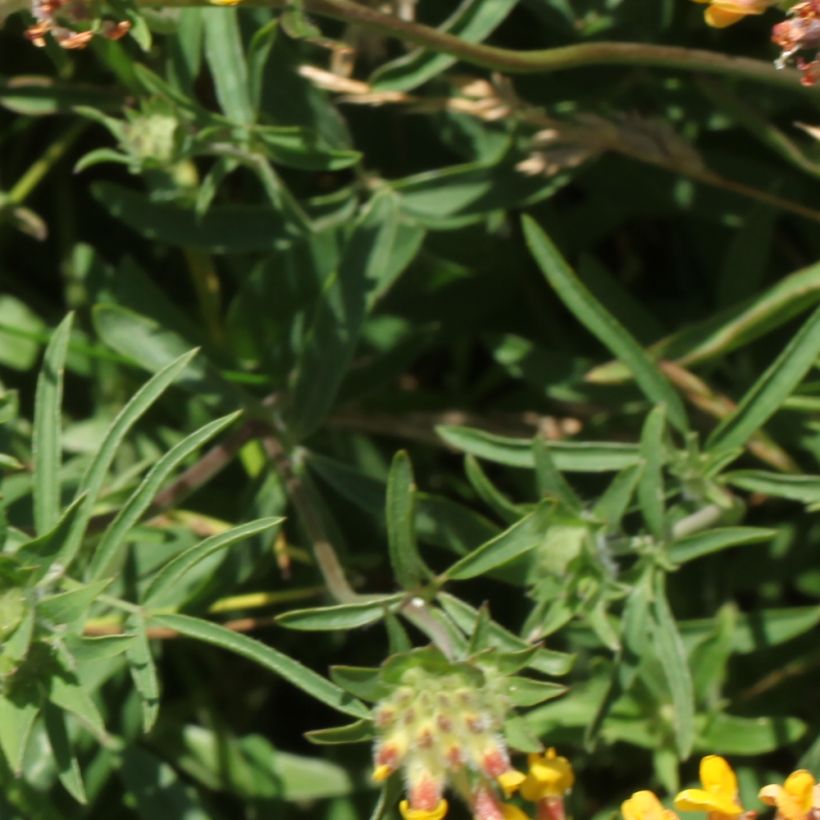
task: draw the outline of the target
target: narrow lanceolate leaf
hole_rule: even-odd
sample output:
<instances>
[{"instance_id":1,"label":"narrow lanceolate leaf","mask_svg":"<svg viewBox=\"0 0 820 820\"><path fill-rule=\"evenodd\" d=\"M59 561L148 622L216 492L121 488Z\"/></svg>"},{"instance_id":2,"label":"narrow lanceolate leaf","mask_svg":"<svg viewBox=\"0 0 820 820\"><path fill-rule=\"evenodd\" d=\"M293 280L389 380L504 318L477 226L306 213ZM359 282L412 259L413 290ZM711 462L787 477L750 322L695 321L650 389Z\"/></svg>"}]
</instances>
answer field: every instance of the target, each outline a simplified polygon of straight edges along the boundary
<instances>
[{"instance_id":1,"label":"narrow lanceolate leaf","mask_svg":"<svg viewBox=\"0 0 820 820\"><path fill-rule=\"evenodd\" d=\"M236 633L220 625L185 615L170 614L153 616L152 621L158 625L169 628L189 637L209 643L240 655L272 671L318 700L340 711L358 718L370 717L367 707L327 680L288 656L248 636Z\"/></svg>"},{"instance_id":2,"label":"narrow lanceolate leaf","mask_svg":"<svg viewBox=\"0 0 820 820\"><path fill-rule=\"evenodd\" d=\"M284 519L280 517L269 517L247 523L210 537L184 550L164 565L150 583L144 595L144 602L153 602L163 592L169 589L186 573L198 563L214 553L250 536L263 532L280 524Z\"/></svg>"},{"instance_id":3,"label":"narrow lanceolate leaf","mask_svg":"<svg viewBox=\"0 0 820 820\"><path fill-rule=\"evenodd\" d=\"M533 442L533 452L537 484L540 497L548 497L553 498L561 502L565 508L574 512L580 512L583 507L582 502L556 466L549 447L545 440L536 438Z\"/></svg>"},{"instance_id":4,"label":"narrow lanceolate leaf","mask_svg":"<svg viewBox=\"0 0 820 820\"><path fill-rule=\"evenodd\" d=\"M548 681L541 681L519 676L510 676L508 680L508 694L512 703L516 706L525 707L533 706L558 697L566 693L567 689L565 686Z\"/></svg>"},{"instance_id":5,"label":"narrow lanceolate leaf","mask_svg":"<svg viewBox=\"0 0 820 820\"><path fill-rule=\"evenodd\" d=\"M92 577L105 576L115 567L124 547L126 536L149 506L152 500L164 482L178 465L236 419L240 415L239 411L213 421L186 437L175 445L156 462L135 491L120 510L105 532L96 550L89 570Z\"/></svg>"},{"instance_id":6,"label":"narrow lanceolate leaf","mask_svg":"<svg viewBox=\"0 0 820 820\"><path fill-rule=\"evenodd\" d=\"M388 477L386 500L386 515L389 555L396 580L403 588L410 589L418 587L429 574L419 554L416 541L415 522L416 491L412 466L409 456L405 451L400 451L394 457Z\"/></svg>"},{"instance_id":7,"label":"narrow lanceolate leaf","mask_svg":"<svg viewBox=\"0 0 820 820\"><path fill-rule=\"evenodd\" d=\"M642 514L650 532L657 541L665 540L666 532L665 499L664 492L663 467L665 460L664 438L665 434L666 409L664 405L660 405L651 411L643 426L640 446L643 465L643 470L638 486L638 498Z\"/></svg>"},{"instance_id":8,"label":"narrow lanceolate leaf","mask_svg":"<svg viewBox=\"0 0 820 820\"><path fill-rule=\"evenodd\" d=\"M193 350L176 359L149 379L133 396L112 422L105 435L97 453L82 478L78 490L78 496L84 492L86 496L60 555L63 564L67 567L76 555L92 512L117 449L130 429L137 421L163 393L184 369L197 351Z\"/></svg>"},{"instance_id":9,"label":"narrow lanceolate leaf","mask_svg":"<svg viewBox=\"0 0 820 820\"><path fill-rule=\"evenodd\" d=\"M277 616L276 622L291 629L307 631L323 631L346 630L357 628L382 620L390 610L390 606L402 600L404 594L382 596L376 600L324 607L295 610Z\"/></svg>"},{"instance_id":10,"label":"narrow lanceolate leaf","mask_svg":"<svg viewBox=\"0 0 820 820\"><path fill-rule=\"evenodd\" d=\"M380 67L371 78L371 83L379 90L392 90L409 91L438 75L457 61L455 57L435 51L416 50ZM517 0L463 0L451 15L439 28L467 42L480 42L500 24L515 5Z\"/></svg>"},{"instance_id":11,"label":"narrow lanceolate leaf","mask_svg":"<svg viewBox=\"0 0 820 820\"><path fill-rule=\"evenodd\" d=\"M815 363L820 352L820 307L808 319L773 363L744 396L733 414L725 419L712 433L707 443L709 450L724 450L744 445L751 435L763 425L781 406Z\"/></svg>"},{"instance_id":12,"label":"narrow lanceolate leaf","mask_svg":"<svg viewBox=\"0 0 820 820\"><path fill-rule=\"evenodd\" d=\"M617 530L623 517L631 502L643 469L643 465L638 464L626 468L618 473L596 503L592 511L595 518L605 523L609 531Z\"/></svg>"},{"instance_id":13,"label":"narrow lanceolate leaf","mask_svg":"<svg viewBox=\"0 0 820 820\"><path fill-rule=\"evenodd\" d=\"M54 527L59 517L60 501L60 467L61 463L60 442L61 425L60 420L63 386L63 375L73 315L69 314L56 329L48 345L38 379L36 388L32 444L34 467L33 497L35 529L38 535L42 535Z\"/></svg>"},{"instance_id":14,"label":"narrow lanceolate leaf","mask_svg":"<svg viewBox=\"0 0 820 820\"><path fill-rule=\"evenodd\" d=\"M110 580L103 580L89 583L72 590L51 595L42 598L38 601L37 608L38 618L51 625L59 625L70 624L84 616L91 605L110 582Z\"/></svg>"},{"instance_id":15,"label":"narrow lanceolate leaf","mask_svg":"<svg viewBox=\"0 0 820 820\"><path fill-rule=\"evenodd\" d=\"M56 557L63 549L71 531L81 511L86 496L82 495L71 503L53 529L22 545L17 552L17 556L28 566L33 568L31 579L32 583L37 583L47 575Z\"/></svg>"},{"instance_id":16,"label":"narrow lanceolate leaf","mask_svg":"<svg viewBox=\"0 0 820 820\"><path fill-rule=\"evenodd\" d=\"M68 792L79 802L83 804L87 802L85 791L78 763L72 748L66 725L66 717L64 712L51 704L47 703L44 710L45 725L54 763L59 777Z\"/></svg>"},{"instance_id":17,"label":"narrow lanceolate leaf","mask_svg":"<svg viewBox=\"0 0 820 820\"><path fill-rule=\"evenodd\" d=\"M375 736L375 730L372 720L360 720L344 726L310 731L305 733L305 737L310 741L318 745L331 745L357 743L371 741Z\"/></svg>"},{"instance_id":18,"label":"narrow lanceolate leaf","mask_svg":"<svg viewBox=\"0 0 820 820\"><path fill-rule=\"evenodd\" d=\"M680 760L689 757L694 740L694 690L686 650L668 603L662 576L656 585L654 602L651 609L653 644L668 684L672 707L676 746Z\"/></svg>"},{"instance_id":19,"label":"narrow lanceolate leaf","mask_svg":"<svg viewBox=\"0 0 820 820\"><path fill-rule=\"evenodd\" d=\"M734 486L749 492L765 494L769 496L797 501L806 504L820 504L820 477L809 475L785 475L766 471L748 470L739 470L726 473L721 476L722 480Z\"/></svg>"},{"instance_id":20,"label":"narrow lanceolate leaf","mask_svg":"<svg viewBox=\"0 0 820 820\"><path fill-rule=\"evenodd\" d=\"M0 747L11 770L18 776L21 772L25 749L36 717L40 709L40 702L36 692L27 686L28 691L21 691L23 687L17 687L0 694Z\"/></svg>"},{"instance_id":21,"label":"narrow lanceolate leaf","mask_svg":"<svg viewBox=\"0 0 820 820\"><path fill-rule=\"evenodd\" d=\"M777 530L754 527L725 527L691 535L676 541L669 550L668 556L674 563L683 563L732 547L769 541L777 534Z\"/></svg>"},{"instance_id":22,"label":"narrow lanceolate leaf","mask_svg":"<svg viewBox=\"0 0 820 820\"><path fill-rule=\"evenodd\" d=\"M73 671L64 666L50 677L48 689L48 698L51 703L60 708L71 713L83 723L102 742L107 742L108 738L102 717L94 701L76 676Z\"/></svg>"},{"instance_id":23,"label":"narrow lanceolate leaf","mask_svg":"<svg viewBox=\"0 0 820 820\"><path fill-rule=\"evenodd\" d=\"M441 425L435 428L437 435L449 445L479 458L509 466L533 469L535 464L531 438L519 438L504 436L469 427ZM614 442L550 442L550 452L553 462L559 470L566 472L594 473L616 471L640 462L638 447L633 444Z\"/></svg>"},{"instance_id":24,"label":"narrow lanceolate leaf","mask_svg":"<svg viewBox=\"0 0 820 820\"><path fill-rule=\"evenodd\" d=\"M230 8L203 10L205 53L214 83L217 98L224 113L237 124L250 125L253 120L253 108L250 97L247 65L237 18L236 9Z\"/></svg>"},{"instance_id":25,"label":"narrow lanceolate leaf","mask_svg":"<svg viewBox=\"0 0 820 820\"><path fill-rule=\"evenodd\" d=\"M133 640L127 644L126 653L130 671L133 682L140 699L142 714L143 732L149 732L156 721L159 709L159 684L155 664L150 650L145 621L142 616L135 616L129 620L129 631L133 632Z\"/></svg>"},{"instance_id":26,"label":"narrow lanceolate leaf","mask_svg":"<svg viewBox=\"0 0 820 820\"><path fill-rule=\"evenodd\" d=\"M531 513L527 515L514 525L455 563L443 575L444 579L461 580L478 576L509 562L537 547L543 542L554 505L550 502L543 502Z\"/></svg>"},{"instance_id":27,"label":"narrow lanceolate leaf","mask_svg":"<svg viewBox=\"0 0 820 820\"><path fill-rule=\"evenodd\" d=\"M646 352L624 327L604 307L588 289L568 265L552 242L530 217L524 216L523 221L524 233L531 251L542 272L558 295L579 321L630 369L638 385L653 403L666 403L670 422L682 432L689 428L683 403L676 391L660 372Z\"/></svg>"}]
</instances>

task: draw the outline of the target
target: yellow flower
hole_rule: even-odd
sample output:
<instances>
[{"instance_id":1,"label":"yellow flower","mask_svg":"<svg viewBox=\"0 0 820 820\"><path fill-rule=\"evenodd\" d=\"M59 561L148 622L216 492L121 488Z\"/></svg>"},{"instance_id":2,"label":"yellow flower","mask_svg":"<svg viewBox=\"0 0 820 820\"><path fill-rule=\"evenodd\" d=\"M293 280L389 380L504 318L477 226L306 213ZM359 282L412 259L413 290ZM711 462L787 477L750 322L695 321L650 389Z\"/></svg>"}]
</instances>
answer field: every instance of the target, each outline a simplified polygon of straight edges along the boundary
<instances>
[{"instance_id":1,"label":"yellow flower","mask_svg":"<svg viewBox=\"0 0 820 820\"><path fill-rule=\"evenodd\" d=\"M442 820L446 815L448 808L447 800L441 799L435 808L431 810L416 808L411 808L407 800L403 800L400 804L399 809L404 820Z\"/></svg>"},{"instance_id":2,"label":"yellow flower","mask_svg":"<svg viewBox=\"0 0 820 820\"><path fill-rule=\"evenodd\" d=\"M705 19L708 25L719 28L731 25L748 15L754 15L761 14L777 0L694 0L700 3L709 3L709 7L705 12Z\"/></svg>"},{"instance_id":3,"label":"yellow flower","mask_svg":"<svg viewBox=\"0 0 820 820\"><path fill-rule=\"evenodd\" d=\"M497 782L507 797L515 793L517 790L526 779L525 775L518 771L511 768L497 776Z\"/></svg>"},{"instance_id":4,"label":"yellow flower","mask_svg":"<svg viewBox=\"0 0 820 820\"><path fill-rule=\"evenodd\" d=\"M709 755L702 759L700 765L700 778L704 789L686 789L677 795L674 802L677 808L682 811L704 811L709 813L710 820L731 820L742 814L743 810L738 801L737 779L733 771L724 758L716 755Z\"/></svg>"},{"instance_id":5,"label":"yellow flower","mask_svg":"<svg viewBox=\"0 0 820 820\"><path fill-rule=\"evenodd\" d=\"M569 761L564 756L558 756L554 748L549 748L544 755L532 754L528 757L529 771L527 776L520 788L521 794L526 800L536 802L547 797L561 797L571 788L574 782L574 775Z\"/></svg>"},{"instance_id":6,"label":"yellow flower","mask_svg":"<svg viewBox=\"0 0 820 820\"><path fill-rule=\"evenodd\" d=\"M664 808L654 793L646 790L642 790L635 793L621 805L621 812L624 820L678 820L677 815L669 809Z\"/></svg>"},{"instance_id":7,"label":"yellow flower","mask_svg":"<svg viewBox=\"0 0 820 820\"><path fill-rule=\"evenodd\" d=\"M522 810L515 806L510 804L502 804L501 809L504 820L530 820L529 818Z\"/></svg>"},{"instance_id":8,"label":"yellow flower","mask_svg":"<svg viewBox=\"0 0 820 820\"><path fill-rule=\"evenodd\" d=\"M760 800L768 805L777 807L777 816L786 820L803 820L809 816L813 805L813 795L815 787L815 779L809 771L802 769L791 773L782 786L775 784L768 785L761 789L759 793Z\"/></svg>"}]
</instances>

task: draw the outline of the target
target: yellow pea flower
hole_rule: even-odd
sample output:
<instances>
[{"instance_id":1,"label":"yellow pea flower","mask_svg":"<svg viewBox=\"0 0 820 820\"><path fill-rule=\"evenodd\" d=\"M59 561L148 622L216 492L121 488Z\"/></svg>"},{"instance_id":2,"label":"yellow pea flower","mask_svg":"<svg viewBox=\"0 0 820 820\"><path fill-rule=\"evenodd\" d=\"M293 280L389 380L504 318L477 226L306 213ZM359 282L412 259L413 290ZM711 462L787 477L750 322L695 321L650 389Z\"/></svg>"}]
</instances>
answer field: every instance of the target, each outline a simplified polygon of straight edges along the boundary
<instances>
[{"instance_id":1,"label":"yellow pea flower","mask_svg":"<svg viewBox=\"0 0 820 820\"><path fill-rule=\"evenodd\" d=\"M532 754L528 757L529 771L527 776L520 786L520 793L527 800L535 802L548 797L562 797L572 786L574 782L574 774L570 763L564 756L558 756L554 748L549 748L544 755Z\"/></svg>"},{"instance_id":2,"label":"yellow pea flower","mask_svg":"<svg viewBox=\"0 0 820 820\"><path fill-rule=\"evenodd\" d=\"M653 792L646 790L634 792L630 798L622 803L621 812L624 820L678 820L678 816L673 812L663 807L659 800Z\"/></svg>"},{"instance_id":3,"label":"yellow pea flower","mask_svg":"<svg viewBox=\"0 0 820 820\"><path fill-rule=\"evenodd\" d=\"M759 793L760 800L766 804L777 808L777 817L786 820L804 820L810 815L814 801L815 779L809 771L802 769L790 774L782 786L775 784L768 785L762 788Z\"/></svg>"},{"instance_id":4,"label":"yellow pea flower","mask_svg":"<svg viewBox=\"0 0 820 820\"><path fill-rule=\"evenodd\" d=\"M756 15L761 14L777 0L694 0L700 3L708 3L710 7L705 10L705 20L709 26L721 28L734 24L747 15Z\"/></svg>"},{"instance_id":5,"label":"yellow pea flower","mask_svg":"<svg viewBox=\"0 0 820 820\"><path fill-rule=\"evenodd\" d=\"M530 820L530 818L519 808L511 804L502 804L501 809L504 820Z\"/></svg>"},{"instance_id":6,"label":"yellow pea flower","mask_svg":"<svg viewBox=\"0 0 820 820\"><path fill-rule=\"evenodd\" d=\"M700 777L703 789L688 789L681 792L675 798L675 806L682 811L704 811L709 813L709 820L732 820L743 813L738 797L738 788L736 775L724 758L716 755L709 755L702 759L700 765Z\"/></svg>"}]
</instances>

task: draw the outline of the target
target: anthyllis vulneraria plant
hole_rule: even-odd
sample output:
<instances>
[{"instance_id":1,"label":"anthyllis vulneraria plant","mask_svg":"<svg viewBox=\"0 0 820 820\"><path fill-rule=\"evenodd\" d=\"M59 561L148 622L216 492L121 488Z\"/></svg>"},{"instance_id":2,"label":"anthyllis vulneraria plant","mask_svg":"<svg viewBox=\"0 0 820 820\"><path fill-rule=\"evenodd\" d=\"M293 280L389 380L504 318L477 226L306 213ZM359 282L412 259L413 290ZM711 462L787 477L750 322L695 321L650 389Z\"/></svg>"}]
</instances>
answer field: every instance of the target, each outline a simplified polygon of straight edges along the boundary
<instances>
[{"instance_id":1,"label":"anthyllis vulneraria plant","mask_svg":"<svg viewBox=\"0 0 820 820\"><path fill-rule=\"evenodd\" d=\"M706 812L709 820L753 820L757 815L756 811L744 808L739 798L737 777L729 764L722 756L708 755L700 761L700 777L703 788L692 788L681 791L673 800L677 810L688 812ZM820 816L820 787L811 773L804 769L793 772L787 777L783 785L771 784L759 789L759 799L764 803L777 809L773 820L818 820ZM677 820L678 814L664 807L652 791L643 790L633 794L630 798L622 803L621 812L624 820Z\"/></svg>"}]
</instances>

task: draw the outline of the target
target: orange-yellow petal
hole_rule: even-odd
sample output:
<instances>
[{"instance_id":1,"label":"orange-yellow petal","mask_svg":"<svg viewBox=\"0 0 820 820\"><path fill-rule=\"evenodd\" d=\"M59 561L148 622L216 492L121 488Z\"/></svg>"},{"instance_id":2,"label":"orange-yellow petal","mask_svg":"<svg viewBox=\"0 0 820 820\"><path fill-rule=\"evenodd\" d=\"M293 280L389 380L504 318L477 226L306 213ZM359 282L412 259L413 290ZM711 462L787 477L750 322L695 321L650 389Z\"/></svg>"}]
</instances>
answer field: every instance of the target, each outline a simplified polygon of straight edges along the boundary
<instances>
[{"instance_id":1,"label":"orange-yellow petal","mask_svg":"<svg viewBox=\"0 0 820 820\"><path fill-rule=\"evenodd\" d=\"M549 748L544 755L532 754L528 757L529 771L527 776L520 786L522 796L526 799L535 802L546 797L561 797L574 785L574 774L570 763L564 756L558 756L554 748Z\"/></svg>"},{"instance_id":2,"label":"orange-yellow petal","mask_svg":"<svg viewBox=\"0 0 820 820\"><path fill-rule=\"evenodd\" d=\"M530 820L528 816L519 808L511 804L502 804L501 809L504 820Z\"/></svg>"},{"instance_id":3,"label":"orange-yellow petal","mask_svg":"<svg viewBox=\"0 0 820 820\"><path fill-rule=\"evenodd\" d=\"M700 778L705 789L709 791L732 800L737 800L738 787L736 775L726 760L718 755L708 755L701 759L699 770Z\"/></svg>"},{"instance_id":4,"label":"orange-yellow petal","mask_svg":"<svg viewBox=\"0 0 820 820\"><path fill-rule=\"evenodd\" d=\"M654 793L646 789L632 794L630 798L622 803L621 812L624 820L677 820L677 815L673 812L664 808Z\"/></svg>"},{"instance_id":5,"label":"orange-yellow petal","mask_svg":"<svg viewBox=\"0 0 820 820\"><path fill-rule=\"evenodd\" d=\"M393 770L391 767L385 764L379 764L373 771L370 778L375 782L382 782L389 777Z\"/></svg>"},{"instance_id":6,"label":"orange-yellow petal","mask_svg":"<svg viewBox=\"0 0 820 820\"><path fill-rule=\"evenodd\" d=\"M433 810L412 808L409 804L407 800L403 800L399 806L400 812L404 820L442 820L446 815L448 808L448 803L443 798Z\"/></svg>"},{"instance_id":7,"label":"orange-yellow petal","mask_svg":"<svg viewBox=\"0 0 820 820\"><path fill-rule=\"evenodd\" d=\"M782 787L775 784L768 785L760 790L759 797L766 804L777 807L779 815L786 820L804 820L808 817L813 805L814 790L816 786L814 776L806 770L797 770L788 777Z\"/></svg>"},{"instance_id":8,"label":"orange-yellow petal","mask_svg":"<svg viewBox=\"0 0 820 820\"><path fill-rule=\"evenodd\" d=\"M731 25L741 20L747 14L744 12L739 12L733 11L721 6L711 5L705 12L705 19L707 24L712 27L719 28L723 28Z\"/></svg>"},{"instance_id":9,"label":"orange-yellow petal","mask_svg":"<svg viewBox=\"0 0 820 820\"><path fill-rule=\"evenodd\" d=\"M697 811L712 812L731 817L739 816L743 809L734 802L714 793L701 789L687 789L678 794L674 801L676 808L682 811Z\"/></svg>"},{"instance_id":10,"label":"orange-yellow petal","mask_svg":"<svg viewBox=\"0 0 820 820\"><path fill-rule=\"evenodd\" d=\"M504 793L508 797L516 792L521 785L527 778L524 774L514 769L510 769L497 777L497 781Z\"/></svg>"}]
</instances>

